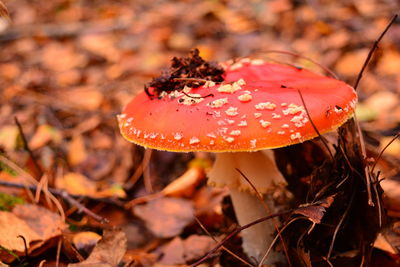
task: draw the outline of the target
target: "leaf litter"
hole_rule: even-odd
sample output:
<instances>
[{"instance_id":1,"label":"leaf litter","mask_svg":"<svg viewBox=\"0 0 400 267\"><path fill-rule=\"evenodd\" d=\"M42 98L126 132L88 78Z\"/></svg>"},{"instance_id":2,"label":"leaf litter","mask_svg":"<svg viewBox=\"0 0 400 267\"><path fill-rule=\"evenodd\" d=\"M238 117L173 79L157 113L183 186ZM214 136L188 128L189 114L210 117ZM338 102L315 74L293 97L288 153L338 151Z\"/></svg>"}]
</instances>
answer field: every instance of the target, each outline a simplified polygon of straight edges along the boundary
<instances>
[{"instance_id":1,"label":"leaf litter","mask_svg":"<svg viewBox=\"0 0 400 267\"><path fill-rule=\"evenodd\" d=\"M191 159L204 159L204 155L180 155L155 151L143 166L144 150L127 144L119 135L115 117L130 98L175 57L182 57L197 46L203 59L220 62L231 58L252 55L271 49L288 50L309 57L340 74L342 79L350 83L356 78L369 47L388 22L394 10L400 10L397 4L374 1L325 4L314 2L295 4L288 1L274 1L270 3L234 1L230 4L205 1L144 3L116 3L108 0L98 4L61 1L52 1L40 4L18 0L0 2L0 81L2 85L0 109L0 149L1 155L0 192L9 196L14 195L31 204L7 204L0 217L5 223L4 234L0 234L1 246L0 262L22 262L25 257L24 237L28 251L28 264L39 265L41 260L71 264L78 262L108 266L119 264L138 266L154 266L168 263L184 265L195 262L216 244L209 235L216 237L218 242L235 228L236 223L226 191L206 187L204 176L207 166L195 170L188 166ZM317 266L321 262L347 259L358 261L362 255L355 247L371 251L372 262L384 263L386 253L392 262L398 262L400 204L397 200L400 160L396 141L390 146L377 163L370 189L374 207L367 205L369 196L364 193L362 166L373 164L379 153L398 132L400 120L398 58L399 27L396 23L383 40L360 84L359 96L365 112L374 110L373 114L357 115L365 136L366 160L361 162L360 148L352 138L358 134L350 123L341 130L338 140L329 145L335 148L335 164L327 160L326 148L317 140L275 151L277 162L289 183L288 187L295 197L290 207L298 209L280 218L284 222L291 222L282 232L285 242L293 249L290 255L293 263L299 262L307 266ZM205 263L209 265L240 266L245 264L225 251L220 251ZM123 232L117 230L104 230L114 226L135 230L137 238L133 247L127 247ZM239 233L223 244L242 258ZM286 54L284 61L301 65L321 71L316 65ZM47 191L53 192L66 215L66 222L61 220L53 201L48 199ZM79 241L63 237L83 235L88 231L87 250L82 248ZM381 222L384 227L372 248L363 242L373 242ZM100 223L97 216L107 216L109 223ZM383 203L377 204L382 192L378 184L384 188ZM207 233L196 223L194 216L198 216ZM15 124L15 116L23 127L23 134ZM63 240L59 255L55 252L62 236ZM30 153L23 144L21 137L26 138ZM40 179L40 183L35 183L28 177ZM10 23L4 3L11 15ZM7 237L15 247L1 238ZM37 165L47 178L43 179ZM208 162L214 160L206 154Z\"/></svg>"}]
</instances>

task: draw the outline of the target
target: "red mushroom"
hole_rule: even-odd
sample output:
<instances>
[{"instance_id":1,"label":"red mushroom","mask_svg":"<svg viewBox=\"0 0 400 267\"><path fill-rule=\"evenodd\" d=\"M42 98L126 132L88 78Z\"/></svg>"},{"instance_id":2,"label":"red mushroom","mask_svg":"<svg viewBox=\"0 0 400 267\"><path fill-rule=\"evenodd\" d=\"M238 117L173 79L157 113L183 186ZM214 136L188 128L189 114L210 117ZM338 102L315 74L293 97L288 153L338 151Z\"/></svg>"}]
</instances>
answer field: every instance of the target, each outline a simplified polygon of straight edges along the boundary
<instances>
[{"instance_id":1,"label":"red mushroom","mask_svg":"<svg viewBox=\"0 0 400 267\"><path fill-rule=\"evenodd\" d=\"M335 130L352 116L358 98L353 88L343 82L302 69L280 64L265 63L261 60L244 59L234 64L227 66L224 75L224 82L217 84L210 81L197 88L186 87L181 91L164 92L157 98L150 99L145 93L138 94L126 107L118 118L121 132L124 137L135 144L154 149L181 152L205 151L216 153L216 162L208 175L210 185L229 187L238 222L245 224L266 215L263 207L250 186L235 169L240 169L250 180L260 193L265 195L270 205L274 202L269 195L276 190L285 186L286 182L274 164L273 154L269 149L292 145L314 138L318 135L310 122L310 117L321 134ZM250 256L259 260L270 244L273 237L274 228L272 223L266 222L246 230L242 233L244 250ZM277 262L277 254L270 257L268 263ZM298 92L302 93L306 106L305 108Z\"/></svg>"}]
</instances>

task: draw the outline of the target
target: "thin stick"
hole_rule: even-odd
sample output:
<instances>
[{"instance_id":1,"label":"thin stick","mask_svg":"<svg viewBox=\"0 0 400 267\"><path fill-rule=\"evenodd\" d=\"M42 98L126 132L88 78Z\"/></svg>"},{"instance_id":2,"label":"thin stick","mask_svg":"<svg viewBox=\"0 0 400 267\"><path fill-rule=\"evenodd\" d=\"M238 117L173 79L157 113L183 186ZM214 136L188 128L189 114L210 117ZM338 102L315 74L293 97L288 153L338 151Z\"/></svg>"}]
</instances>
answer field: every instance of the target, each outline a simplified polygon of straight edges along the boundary
<instances>
[{"instance_id":1,"label":"thin stick","mask_svg":"<svg viewBox=\"0 0 400 267\"><path fill-rule=\"evenodd\" d=\"M255 266L251 264L240 257L224 246L221 246L221 248L234 257L240 261L244 264L249 266L253 267ZM218 244L218 240L209 232L197 217L196 215L195 217L194 217L196 221L205 233L210 237Z\"/></svg>"},{"instance_id":2,"label":"thin stick","mask_svg":"<svg viewBox=\"0 0 400 267\"><path fill-rule=\"evenodd\" d=\"M197 266L199 265L209 258L231 238L239 233L243 230L248 228L252 226L270 219L276 217L285 215L289 213L293 212L293 210L289 210L282 212L273 214L265 217L260 218L252 222L245 225L239 227L234 230L229 234L222 240L202 258L190 266L193 267Z\"/></svg>"},{"instance_id":3,"label":"thin stick","mask_svg":"<svg viewBox=\"0 0 400 267\"><path fill-rule=\"evenodd\" d=\"M334 78L338 79L337 75L332 71L326 67L322 65L308 57L295 53L287 51L279 50L265 50L267 51L263 51L263 53L276 53L285 54L300 58L307 60L319 67L323 70L329 74Z\"/></svg>"},{"instance_id":4,"label":"thin stick","mask_svg":"<svg viewBox=\"0 0 400 267\"><path fill-rule=\"evenodd\" d=\"M378 45L381 40L392 25L396 20L398 16L396 13L392 18L391 20L384 30L378 38L374 43L366 59L358 76L354 86L354 90L357 90L357 88L365 70L371 59L375 51L378 47Z\"/></svg>"},{"instance_id":5,"label":"thin stick","mask_svg":"<svg viewBox=\"0 0 400 267\"><path fill-rule=\"evenodd\" d=\"M312 126L319 137L328 151L332 160L333 161L334 161L334 157L329 147L327 142L324 137L322 137L319 131L315 125L310 115L304 99L302 94L300 90L298 89L297 89L306 112L309 120Z\"/></svg>"},{"instance_id":6,"label":"thin stick","mask_svg":"<svg viewBox=\"0 0 400 267\"><path fill-rule=\"evenodd\" d=\"M66 192L67 191L51 188L47 188L47 189L51 194L56 195L61 197L67 201L73 206L77 207L79 211L80 211L91 217L97 221L104 223L108 223L108 220L94 213L88 209L76 200L70 195ZM38 189L38 186L34 185L27 185L8 182L4 181L0 181L0 185L3 186L18 188L27 188L30 190L34 191Z\"/></svg>"},{"instance_id":7,"label":"thin stick","mask_svg":"<svg viewBox=\"0 0 400 267\"><path fill-rule=\"evenodd\" d=\"M35 168L38 175L37 179L43 175L43 171L37 161L35 156L30 148L25 135L22 127L17 117L14 117L15 122L18 128L19 133L21 137L24 148L28 153L33 163Z\"/></svg>"},{"instance_id":8,"label":"thin stick","mask_svg":"<svg viewBox=\"0 0 400 267\"><path fill-rule=\"evenodd\" d=\"M281 237L281 234L291 223L300 219L306 219L308 218L300 217L296 217L291 220L285 225L282 228L275 237L268 249L261 260L258 266L258 267L262 267L263 265L263 263L267 258L273 246L277 240L280 235Z\"/></svg>"},{"instance_id":9,"label":"thin stick","mask_svg":"<svg viewBox=\"0 0 400 267\"><path fill-rule=\"evenodd\" d=\"M379 161L382 156L384 152L396 139L400 137L400 132L398 133L397 133L389 143L381 150L379 154L375 160L375 162L371 170L371 173L373 173L378 161Z\"/></svg>"},{"instance_id":10,"label":"thin stick","mask_svg":"<svg viewBox=\"0 0 400 267\"><path fill-rule=\"evenodd\" d=\"M373 187L375 195L377 202L378 213L379 223L379 227L382 227L383 222L382 221L382 208L380 198L379 199L379 194L377 188L377 183L373 183ZM376 178L377 181L379 177L379 175L380 173L379 172Z\"/></svg>"},{"instance_id":11,"label":"thin stick","mask_svg":"<svg viewBox=\"0 0 400 267\"><path fill-rule=\"evenodd\" d=\"M183 91L180 92L183 93L185 96L196 99L200 99L208 97L214 97L214 94L211 93L207 95L203 96L194 96L190 95Z\"/></svg>"},{"instance_id":12,"label":"thin stick","mask_svg":"<svg viewBox=\"0 0 400 267\"><path fill-rule=\"evenodd\" d=\"M398 16L396 13L392 18L391 20L384 30L378 38L374 43L368 54L368 55L357 78L354 86L354 90L357 90L358 86L360 82L364 72L378 46L379 43L389 29L396 20ZM366 178L368 198L368 203L370 206L374 206L374 203L372 199L371 184L371 178L370 174L369 167L367 164L364 169L365 176ZM354 115L354 119L356 127L357 132L358 132L362 155L364 159L366 158L366 154L363 136L361 130L359 123L358 124L356 115Z\"/></svg>"}]
</instances>

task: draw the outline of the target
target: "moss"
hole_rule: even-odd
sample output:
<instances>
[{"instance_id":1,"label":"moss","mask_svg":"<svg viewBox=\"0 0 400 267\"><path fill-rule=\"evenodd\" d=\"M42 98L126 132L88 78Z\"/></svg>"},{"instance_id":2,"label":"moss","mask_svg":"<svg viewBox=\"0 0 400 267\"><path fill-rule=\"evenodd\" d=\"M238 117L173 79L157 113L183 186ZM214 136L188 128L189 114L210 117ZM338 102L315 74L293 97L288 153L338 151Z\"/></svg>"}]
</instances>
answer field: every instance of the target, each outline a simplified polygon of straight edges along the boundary
<instances>
[{"instance_id":1,"label":"moss","mask_svg":"<svg viewBox=\"0 0 400 267\"><path fill-rule=\"evenodd\" d=\"M0 192L0 211L7 211L12 209L15 205L24 203L24 201L22 198L14 196Z\"/></svg>"}]
</instances>

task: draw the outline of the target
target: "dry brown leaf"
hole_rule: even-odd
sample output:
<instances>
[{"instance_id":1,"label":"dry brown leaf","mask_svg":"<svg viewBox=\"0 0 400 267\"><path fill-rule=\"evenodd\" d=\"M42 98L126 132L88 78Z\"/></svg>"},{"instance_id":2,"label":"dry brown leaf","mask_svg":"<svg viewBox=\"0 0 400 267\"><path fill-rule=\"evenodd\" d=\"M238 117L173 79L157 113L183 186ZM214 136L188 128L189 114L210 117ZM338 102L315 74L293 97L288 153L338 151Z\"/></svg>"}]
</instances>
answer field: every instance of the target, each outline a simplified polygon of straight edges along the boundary
<instances>
[{"instance_id":1,"label":"dry brown leaf","mask_svg":"<svg viewBox=\"0 0 400 267\"><path fill-rule=\"evenodd\" d=\"M64 190L71 194L79 195L94 196L95 196L96 192L96 184L80 173L70 172L61 177L56 180L56 187Z\"/></svg>"},{"instance_id":2,"label":"dry brown leaf","mask_svg":"<svg viewBox=\"0 0 400 267\"><path fill-rule=\"evenodd\" d=\"M86 231L82 232L80 232L75 234L72 239L72 241L74 245L78 250L82 251L82 250L86 251L90 251L98 242L101 238L101 236L94 232Z\"/></svg>"},{"instance_id":3,"label":"dry brown leaf","mask_svg":"<svg viewBox=\"0 0 400 267\"><path fill-rule=\"evenodd\" d=\"M93 34L91 35L83 35L80 39L80 43L82 47L86 49L92 53L105 58L106 59L113 62L113 61L117 61L119 58L120 51L116 49L115 44L115 37L111 35L103 34L101 34L97 35Z\"/></svg>"},{"instance_id":4,"label":"dry brown leaf","mask_svg":"<svg viewBox=\"0 0 400 267\"><path fill-rule=\"evenodd\" d=\"M25 251L23 239L18 237L19 234L24 237L26 241L28 252L30 254L36 249L43 248L44 243L56 237L61 235L66 226L59 215L39 206L30 204L23 205L16 205L12 212L0 212L0 246L1 246L13 252L17 255L24 255ZM0 250L0 260L9 261L14 258L4 250Z\"/></svg>"},{"instance_id":5,"label":"dry brown leaf","mask_svg":"<svg viewBox=\"0 0 400 267\"><path fill-rule=\"evenodd\" d=\"M318 205L301 206L294 211L295 214L299 214L303 215L313 222L313 223L317 224L321 223L321 221L325 213L326 209L330 207L334 200L334 195L326 197L326 198L321 200Z\"/></svg>"},{"instance_id":6,"label":"dry brown leaf","mask_svg":"<svg viewBox=\"0 0 400 267\"><path fill-rule=\"evenodd\" d=\"M102 103L103 99L103 95L94 87L88 86L80 86L82 87L77 87L73 89L70 89L59 94L59 98L78 108L89 110L95 110L99 108Z\"/></svg>"},{"instance_id":7,"label":"dry brown leaf","mask_svg":"<svg viewBox=\"0 0 400 267\"><path fill-rule=\"evenodd\" d=\"M150 201L146 204L134 206L133 210L134 214L145 221L147 227L155 236L162 238L168 238L173 237L181 233L184 227L186 226L194 220L194 209L191 202L187 200L176 198L165 197Z\"/></svg>"},{"instance_id":8,"label":"dry brown leaf","mask_svg":"<svg viewBox=\"0 0 400 267\"><path fill-rule=\"evenodd\" d=\"M12 212L21 219L23 220L40 236L41 240L46 241L57 236L61 235L63 230L66 229L66 226L59 215L48 210L40 206L34 205L32 204L16 205ZM40 245L36 244L34 245L37 247Z\"/></svg>"},{"instance_id":9,"label":"dry brown leaf","mask_svg":"<svg viewBox=\"0 0 400 267\"><path fill-rule=\"evenodd\" d=\"M176 197L184 196L188 197L192 196L196 186L198 185L201 180L205 178L204 171L203 169L195 167L192 167L187 170L184 174L175 180L173 181L162 190L162 193L167 196L171 196Z\"/></svg>"},{"instance_id":10,"label":"dry brown leaf","mask_svg":"<svg viewBox=\"0 0 400 267\"><path fill-rule=\"evenodd\" d=\"M23 239L17 236L23 236L26 241L28 249L33 241L41 240L40 236L33 230L29 226L25 221L19 218L14 214L10 212L0 211L0 246L17 254L18 255L23 255L25 248L24 244ZM7 262L14 258L11 255L5 251L0 249L0 260Z\"/></svg>"},{"instance_id":11,"label":"dry brown leaf","mask_svg":"<svg viewBox=\"0 0 400 267\"><path fill-rule=\"evenodd\" d=\"M392 254L397 254L397 252L388 241L382 233L379 233L374 243L374 247Z\"/></svg>"},{"instance_id":12,"label":"dry brown leaf","mask_svg":"<svg viewBox=\"0 0 400 267\"><path fill-rule=\"evenodd\" d=\"M0 147L4 148L6 151L10 151L14 149L15 148L17 143L17 139L19 132L17 126L5 126L0 129Z\"/></svg>"},{"instance_id":13,"label":"dry brown leaf","mask_svg":"<svg viewBox=\"0 0 400 267\"><path fill-rule=\"evenodd\" d=\"M390 211L395 211L399 212L400 210L400 182L390 179L383 179L380 184L382 188L384 191L384 196L383 196L385 207Z\"/></svg>"},{"instance_id":14,"label":"dry brown leaf","mask_svg":"<svg viewBox=\"0 0 400 267\"><path fill-rule=\"evenodd\" d=\"M44 146L51 141L58 143L61 141L62 137L60 131L59 131L55 128L47 124L43 124L38 127L38 128L33 136L29 142L29 147L33 150L40 148Z\"/></svg>"},{"instance_id":15,"label":"dry brown leaf","mask_svg":"<svg viewBox=\"0 0 400 267\"><path fill-rule=\"evenodd\" d=\"M43 50L41 58L42 62L45 66L51 70L59 72L66 71L70 70L77 67L82 67L86 64L87 60L83 54L76 52L74 48L70 45L57 43L56 41L52 43L48 43Z\"/></svg>"},{"instance_id":16,"label":"dry brown leaf","mask_svg":"<svg viewBox=\"0 0 400 267\"><path fill-rule=\"evenodd\" d=\"M391 50L385 51L384 49L384 53L383 56L380 60L378 65L377 70L380 74L387 75L398 75L400 67L400 53L396 51Z\"/></svg>"},{"instance_id":17,"label":"dry brown leaf","mask_svg":"<svg viewBox=\"0 0 400 267\"><path fill-rule=\"evenodd\" d=\"M112 230L104 230L103 236L101 240L97 244L90 255L86 260L79 263L67 265L70 267L113 267L118 266L124 255L126 251L127 247L127 239L125 233L118 229L114 229Z\"/></svg>"},{"instance_id":18,"label":"dry brown leaf","mask_svg":"<svg viewBox=\"0 0 400 267\"><path fill-rule=\"evenodd\" d=\"M398 138L394 141L386 148L384 153L387 154L397 157L400 155L400 139ZM393 137L383 137L380 141L380 150L384 149L393 139ZM400 121L400 118L399 119Z\"/></svg>"},{"instance_id":19,"label":"dry brown leaf","mask_svg":"<svg viewBox=\"0 0 400 267\"><path fill-rule=\"evenodd\" d=\"M16 63L3 63L5 64L0 64L0 77L4 78L6 80L13 80L18 77L21 73L21 70L18 64ZM1 17L0 19L0 25L1 23ZM1 29L1 25L0 27Z\"/></svg>"},{"instance_id":20,"label":"dry brown leaf","mask_svg":"<svg viewBox=\"0 0 400 267\"><path fill-rule=\"evenodd\" d=\"M369 51L369 49L362 49L350 52L349 52L343 55L337 62L335 67L337 71L338 72L343 75L352 76L356 76L361 68L366 58Z\"/></svg>"},{"instance_id":21,"label":"dry brown leaf","mask_svg":"<svg viewBox=\"0 0 400 267\"><path fill-rule=\"evenodd\" d=\"M184 256L186 261L191 261L199 258L203 256L215 246L215 242L211 237L202 235L192 235L185 239L183 243L184 247Z\"/></svg>"},{"instance_id":22,"label":"dry brown leaf","mask_svg":"<svg viewBox=\"0 0 400 267\"><path fill-rule=\"evenodd\" d=\"M161 248L162 254L162 256L158 263L158 264L171 266L172 265L180 265L185 263L184 254L184 247L182 239L179 237L175 237L174 239Z\"/></svg>"},{"instance_id":23,"label":"dry brown leaf","mask_svg":"<svg viewBox=\"0 0 400 267\"><path fill-rule=\"evenodd\" d=\"M87 157L87 152L85 146L84 140L82 136L83 135L78 135L74 136L69 144L68 157L69 163L73 166L75 166L83 162Z\"/></svg>"}]
</instances>

